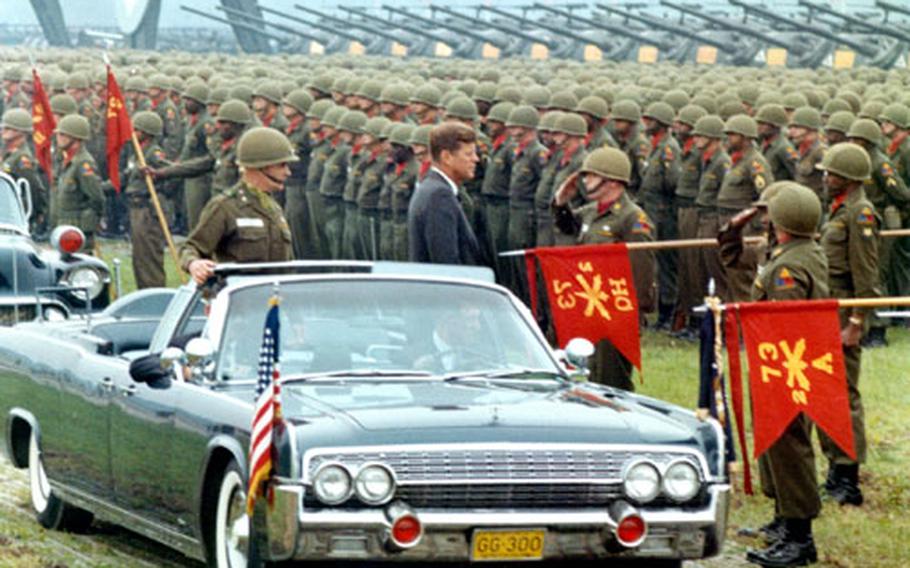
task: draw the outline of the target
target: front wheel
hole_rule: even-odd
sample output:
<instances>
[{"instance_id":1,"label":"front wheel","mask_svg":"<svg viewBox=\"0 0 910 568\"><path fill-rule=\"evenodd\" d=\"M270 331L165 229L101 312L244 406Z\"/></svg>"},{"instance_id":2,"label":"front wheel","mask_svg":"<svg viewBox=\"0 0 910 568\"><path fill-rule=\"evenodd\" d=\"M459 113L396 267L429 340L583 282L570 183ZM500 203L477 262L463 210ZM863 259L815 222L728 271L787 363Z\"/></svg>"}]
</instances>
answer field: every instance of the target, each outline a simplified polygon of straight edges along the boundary
<instances>
[{"instance_id":1,"label":"front wheel","mask_svg":"<svg viewBox=\"0 0 910 568\"><path fill-rule=\"evenodd\" d=\"M30 500L38 522L45 528L53 530L66 530L81 532L88 528L93 518L91 513L64 503L53 491L46 475L36 434L33 429L30 435L28 457Z\"/></svg>"},{"instance_id":2,"label":"front wheel","mask_svg":"<svg viewBox=\"0 0 910 568\"><path fill-rule=\"evenodd\" d=\"M215 568L246 568L248 564L247 552L250 533L250 522L246 512L246 498L245 483L240 469L236 462L231 462L227 467L220 483L216 499L215 530L215 554L213 559Z\"/></svg>"}]
</instances>

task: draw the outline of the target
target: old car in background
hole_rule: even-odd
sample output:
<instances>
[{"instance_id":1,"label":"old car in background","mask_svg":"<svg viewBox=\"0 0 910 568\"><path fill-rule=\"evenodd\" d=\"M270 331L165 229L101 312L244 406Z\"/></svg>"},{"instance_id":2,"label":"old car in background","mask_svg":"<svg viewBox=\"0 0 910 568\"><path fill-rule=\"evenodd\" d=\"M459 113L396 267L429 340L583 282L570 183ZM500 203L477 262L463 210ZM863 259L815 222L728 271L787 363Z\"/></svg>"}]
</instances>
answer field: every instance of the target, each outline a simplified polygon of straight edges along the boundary
<instances>
[{"instance_id":1,"label":"old car in background","mask_svg":"<svg viewBox=\"0 0 910 568\"><path fill-rule=\"evenodd\" d=\"M581 348L562 353L551 350L527 309L484 269L357 262L218 267L214 284L198 289L188 284L175 292L153 328L141 317L101 317L88 329L77 322L31 322L0 330L0 415L4 420L3 441L13 465L29 470L31 500L39 522L49 528L79 528L97 517L123 525L217 567L246 567L248 542L255 537L265 560L360 560L443 561L627 559L648 566L679 566L683 559L713 556L723 545L729 496L720 426L665 402L576 380L561 358L581 362L586 354ZM280 360L284 422L276 433L276 469L271 481L271 504L251 522L246 513L247 458L263 326L270 296L280 296Z\"/></svg>"},{"instance_id":2,"label":"old car in background","mask_svg":"<svg viewBox=\"0 0 910 568\"><path fill-rule=\"evenodd\" d=\"M71 226L59 226L51 235L51 248L37 244L29 234L30 196L27 186L19 184L8 175L0 171L0 325L8 325L41 317L60 320L77 313L102 309L109 304L110 272L102 260L77 252L83 247L84 237L79 229Z\"/></svg>"}]
</instances>

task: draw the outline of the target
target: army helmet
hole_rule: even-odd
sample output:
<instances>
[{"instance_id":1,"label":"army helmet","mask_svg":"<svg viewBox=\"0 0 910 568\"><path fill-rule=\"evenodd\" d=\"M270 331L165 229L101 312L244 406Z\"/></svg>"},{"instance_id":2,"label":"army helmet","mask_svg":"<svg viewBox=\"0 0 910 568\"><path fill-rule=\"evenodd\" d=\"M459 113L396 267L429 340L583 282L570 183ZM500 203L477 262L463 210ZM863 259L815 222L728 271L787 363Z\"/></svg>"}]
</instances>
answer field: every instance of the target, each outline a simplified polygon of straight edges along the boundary
<instances>
[{"instance_id":1,"label":"army helmet","mask_svg":"<svg viewBox=\"0 0 910 568\"><path fill-rule=\"evenodd\" d=\"M282 90L280 84L274 81L263 81L252 90L252 97L259 97L267 100L275 104L280 104L282 97Z\"/></svg>"},{"instance_id":2,"label":"army helmet","mask_svg":"<svg viewBox=\"0 0 910 568\"><path fill-rule=\"evenodd\" d=\"M438 106L440 102L442 95L438 88L431 84L423 84L409 97L410 102L418 103L422 103L432 107Z\"/></svg>"},{"instance_id":3,"label":"army helmet","mask_svg":"<svg viewBox=\"0 0 910 568\"><path fill-rule=\"evenodd\" d=\"M688 105L690 101L689 95L683 89L675 89L667 92L661 100L671 105L677 113L684 107Z\"/></svg>"},{"instance_id":4,"label":"army helmet","mask_svg":"<svg viewBox=\"0 0 910 568\"><path fill-rule=\"evenodd\" d=\"M753 118L744 114L738 114L729 118L724 125L724 133L731 134L738 134L753 139L758 138L757 123Z\"/></svg>"},{"instance_id":5,"label":"army helmet","mask_svg":"<svg viewBox=\"0 0 910 568\"><path fill-rule=\"evenodd\" d=\"M810 106L804 106L796 109L793 113L788 126L806 128L812 130L819 130L822 126L822 121L820 112L816 109Z\"/></svg>"},{"instance_id":6,"label":"army helmet","mask_svg":"<svg viewBox=\"0 0 910 568\"><path fill-rule=\"evenodd\" d=\"M549 108L566 112L574 111L577 107L579 101L573 92L568 90L554 92L550 97L546 107Z\"/></svg>"},{"instance_id":7,"label":"army helmet","mask_svg":"<svg viewBox=\"0 0 910 568\"><path fill-rule=\"evenodd\" d=\"M506 127L523 127L533 129L537 128L539 121L539 112L533 106L527 105L520 105L512 109L506 122Z\"/></svg>"},{"instance_id":8,"label":"army helmet","mask_svg":"<svg viewBox=\"0 0 910 568\"><path fill-rule=\"evenodd\" d=\"M186 98L191 99L203 105L207 102L209 95L209 89L205 84L196 82L189 84L182 94L182 98Z\"/></svg>"},{"instance_id":9,"label":"army helmet","mask_svg":"<svg viewBox=\"0 0 910 568\"><path fill-rule=\"evenodd\" d=\"M465 95L458 95L448 102L445 109L445 115L464 120L473 120L477 119L479 115L476 103Z\"/></svg>"},{"instance_id":10,"label":"army helmet","mask_svg":"<svg viewBox=\"0 0 910 568\"><path fill-rule=\"evenodd\" d=\"M856 118L856 117L850 110L841 110L835 112L830 115L824 127L825 131L833 131L840 132L846 135Z\"/></svg>"},{"instance_id":11,"label":"army helmet","mask_svg":"<svg viewBox=\"0 0 910 568\"><path fill-rule=\"evenodd\" d=\"M634 101L627 99L617 101L613 106L612 113L612 118L615 120L621 120L634 123L638 123L641 117L641 110L639 105Z\"/></svg>"},{"instance_id":12,"label":"army helmet","mask_svg":"<svg viewBox=\"0 0 910 568\"><path fill-rule=\"evenodd\" d=\"M305 115L313 103L313 99L309 92L306 89L300 88L291 91L285 96L282 102L285 105L291 107L300 113Z\"/></svg>"},{"instance_id":13,"label":"army helmet","mask_svg":"<svg viewBox=\"0 0 910 568\"><path fill-rule=\"evenodd\" d=\"M777 181L779 182L774 182L767 186L765 188L760 194L758 199L753 204L753 206L766 209L773 198L785 184L790 183L787 181Z\"/></svg>"},{"instance_id":14,"label":"army helmet","mask_svg":"<svg viewBox=\"0 0 910 568\"><path fill-rule=\"evenodd\" d=\"M89 80L86 74L79 72L74 72L67 77L66 84L66 89L85 89L89 88Z\"/></svg>"},{"instance_id":15,"label":"army helmet","mask_svg":"<svg viewBox=\"0 0 910 568\"><path fill-rule=\"evenodd\" d=\"M166 75L162 73L159 73L152 76L149 81L149 88L156 88L162 90L169 90L171 87L171 79Z\"/></svg>"},{"instance_id":16,"label":"army helmet","mask_svg":"<svg viewBox=\"0 0 910 568\"><path fill-rule=\"evenodd\" d=\"M661 101L650 103L642 114L642 118L648 118L654 120L664 126L670 126L674 121L676 113L672 106L665 102Z\"/></svg>"},{"instance_id":17,"label":"army helmet","mask_svg":"<svg viewBox=\"0 0 910 568\"><path fill-rule=\"evenodd\" d=\"M0 123L0 127L26 133L31 133L33 129L33 123L31 114L23 108L13 108L3 113L2 118L2 123Z\"/></svg>"},{"instance_id":18,"label":"army helmet","mask_svg":"<svg viewBox=\"0 0 910 568\"><path fill-rule=\"evenodd\" d=\"M205 102L210 105L215 104L220 105L229 100L229 89L226 87L217 87L210 90L209 95Z\"/></svg>"},{"instance_id":19,"label":"army helmet","mask_svg":"<svg viewBox=\"0 0 910 568\"><path fill-rule=\"evenodd\" d=\"M490 108L487 114L487 122L494 121L505 124L507 122L510 112L515 108L515 104L509 101L504 101L497 103Z\"/></svg>"},{"instance_id":20,"label":"army helmet","mask_svg":"<svg viewBox=\"0 0 910 568\"><path fill-rule=\"evenodd\" d=\"M391 123L391 120L382 116L376 116L367 120L362 129L363 133L368 134L378 139L383 139L383 133L388 125Z\"/></svg>"},{"instance_id":21,"label":"army helmet","mask_svg":"<svg viewBox=\"0 0 910 568\"><path fill-rule=\"evenodd\" d=\"M324 98L313 102L306 111L306 117L315 119L322 120L327 112L336 105L330 100L332 99Z\"/></svg>"},{"instance_id":22,"label":"army helmet","mask_svg":"<svg viewBox=\"0 0 910 568\"><path fill-rule=\"evenodd\" d=\"M148 89L148 85L147 81L143 78L138 76L133 76L128 78L124 84L124 91L129 92L136 92L147 93Z\"/></svg>"},{"instance_id":23,"label":"army helmet","mask_svg":"<svg viewBox=\"0 0 910 568\"><path fill-rule=\"evenodd\" d=\"M373 102L380 102L383 89L384 86L382 82L375 80L366 80L360 85L355 94L360 97L365 98Z\"/></svg>"},{"instance_id":24,"label":"army helmet","mask_svg":"<svg viewBox=\"0 0 910 568\"><path fill-rule=\"evenodd\" d=\"M409 145L411 135L415 129L414 125L407 123L395 123L388 138L390 143L405 146Z\"/></svg>"},{"instance_id":25,"label":"army helmet","mask_svg":"<svg viewBox=\"0 0 910 568\"><path fill-rule=\"evenodd\" d=\"M556 120L553 131L567 134L571 136L582 137L587 136L587 123L583 117L577 113L565 112L560 115Z\"/></svg>"},{"instance_id":26,"label":"army helmet","mask_svg":"<svg viewBox=\"0 0 910 568\"><path fill-rule=\"evenodd\" d=\"M245 102L236 99L232 99L227 101L220 106L216 116L216 121L220 121L231 122L239 124L249 124L252 120L252 113L249 107Z\"/></svg>"},{"instance_id":27,"label":"army helmet","mask_svg":"<svg viewBox=\"0 0 910 568\"><path fill-rule=\"evenodd\" d=\"M551 94L546 87L539 85L532 85L526 89L521 102L538 108L543 108L547 107L551 97Z\"/></svg>"},{"instance_id":28,"label":"army helmet","mask_svg":"<svg viewBox=\"0 0 910 568\"><path fill-rule=\"evenodd\" d=\"M561 116L566 113L562 111L555 110L545 113L540 120L538 126L538 131L546 132L550 132L554 131L556 123Z\"/></svg>"},{"instance_id":29,"label":"army helmet","mask_svg":"<svg viewBox=\"0 0 910 568\"><path fill-rule=\"evenodd\" d=\"M156 137L161 135L163 131L163 121L155 112L147 111L140 111L133 116L132 121L134 129Z\"/></svg>"},{"instance_id":30,"label":"army helmet","mask_svg":"<svg viewBox=\"0 0 910 568\"><path fill-rule=\"evenodd\" d=\"M723 138L725 126L723 121L718 115L707 115L699 119L696 123L691 134L694 136L702 136L715 139Z\"/></svg>"},{"instance_id":31,"label":"army helmet","mask_svg":"<svg viewBox=\"0 0 910 568\"><path fill-rule=\"evenodd\" d=\"M514 85L504 85L497 88L493 97L493 102L510 101L517 105L521 104L522 98L523 98L520 89Z\"/></svg>"},{"instance_id":32,"label":"army helmet","mask_svg":"<svg viewBox=\"0 0 910 568\"><path fill-rule=\"evenodd\" d=\"M434 126L432 125L421 125L421 126L414 128L408 143L411 145L421 145L429 147L430 143L430 133Z\"/></svg>"},{"instance_id":33,"label":"army helmet","mask_svg":"<svg viewBox=\"0 0 910 568\"><path fill-rule=\"evenodd\" d=\"M321 123L323 126L327 126L338 129L339 121L343 115L349 111L345 106L335 105L329 107L322 116Z\"/></svg>"},{"instance_id":34,"label":"army helmet","mask_svg":"<svg viewBox=\"0 0 910 568\"><path fill-rule=\"evenodd\" d=\"M586 113L596 118L601 120L607 117L609 113L609 107L607 102L599 96L594 95L590 95L581 99L574 110L578 113Z\"/></svg>"},{"instance_id":35,"label":"army helmet","mask_svg":"<svg viewBox=\"0 0 910 568\"><path fill-rule=\"evenodd\" d=\"M884 107L881 111L878 117L879 122L888 122L902 129L910 126L910 108L901 103L892 103Z\"/></svg>"},{"instance_id":36,"label":"army helmet","mask_svg":"<svg viewBox=\"0 0 910 568\"><path fill-rule=\"evenodd\" d=\"M849 138L861 139L873 144L878 144L882 136L881 129L879 125L874 120L866 118L861 118L854 121L846 135Z\"/></svg>"},{"instance_id":37,"label":"army helmet","mask_svg":"<svg viewBox=\"0 0 910 568\"><path fill-rule=\"evenodd\" d=\"M249 85L243 84L238 84L229 90L229 99L236 99L243 102L248 105L251 103L253 91Z\"/></svg>"},{"instance_id":38,"label":"army helmet","mask_svg":"<svg viewBox=\"0 0 910 568\"><path fill-rule=\"evenodd\" d=\"M355 110L351 110L345 112L338 121L337 129L340 130L356 134L360 134L364 132L364 126L366 125L368 118L366 114L361 111Z\"/></svg>"},{"instance_id":39,"label":"army helmet","mask_svg":"<svg viewBox=\"0 0 910 568\"><path fill-rule=\"evenodd\" d=\"M289 140L282 132L270 127L254 127L245 132L240 138L237 148L237 162L241 167L257 169L276 164L295 162L299 160Z\"/></svg>"},{"instance_id":40,"label":"army helmet","mask_svg":"<svg viewBox=\"0 0 910 568\"><path fill-rule=\"evenodd\" d=\"M862 147L849 141L833 145L825 154L821 163L817 164L816 168L852 181L863 181L869 178L871 174L871 162L868 152Z\"/></svg>"},{"instance_id":41,"label":"army helmet","mask_svg":"<svg viewBox=\"0 0 910 568\"><path fill-rule=\"evenodd\" d=\"M62 118L56 127L56 132L62 134L84 141L91 139L91 130L89 122L84 116L77 114L71 114Z\"/></svg>"},{"instance_id":42,"label":"army helmet","mask_svg":"<svg viewBox=\"0 0 910 568\"><path fill-rule=\"evenodd\" d=\"M603 177L607 179L616 180L629 183L631 176L631 163L626 153L618 149L610 147L604 147L593 151L585 158L580 173L592 173Z\"/></svg>"},{"instance_id":43,"label":"army helmet","mask_svg":"<svg viewBox=\"0 0 910 568\"><path fill-rule=\"evenodd\" d=\"M53 113L63 116L78 112L78 104L72 96L64 93L60 93L50 97L50 106Z\"/></svg>"},{"instance_id":44,"label":"army helmet","mask_svg":"<svg viewBox=\"0 0 910 568\"><path fill-rule=\"evenodd\" d=\"M821 203L815 192L803 185L790 181L777 182L782 186L768 201L768 210L771 221L775 227L797 236L811 237L815 234L821 215L822 210Z\"/></svg>"},{"instance_id":45,"label":"army helmet","mask_svg":"<svg viewBox=\"0 0 910 568\"><path fill-rule=\"evenodd\" d=\"M688 104L680 108L676 117L676 121L694 127L699 119L707 115L707 111L699 105L692 104Z\"/></svg>"},{"instance_id":46,"label":"army helmet","mask_svg":"<svg viewBox=\"0 0 910 568\"><path fill-rule=\"evenodd\" d=\"M408 102L408 90L407 86L399 83L392 83L384 87L380 93L379 102L394 104L400 106L407 106Z\"/></svg>"},{"instance_id":47,"label":"army helmet","mask_svg":"<svg viewBox=\"0 0 910 568\"><path fill-rule=\"evenodd\" d=\"M755 122L769 124L781 128L787 126L788 120L786 110L781 104L768 103L759 108L755 116Z\"/></svg>"},{"instance_id":48,"label":"army helmet","mask_svg":"<svg viewBox=\"0 0 910 568\"><path fill-rule=\"evenodd\" d=\"M836 112L843 111L850 111L852 115L852 107L845 99L835 98L829 100L823 105L822 114L830 116Z\"/></svg>"}]
</instances>

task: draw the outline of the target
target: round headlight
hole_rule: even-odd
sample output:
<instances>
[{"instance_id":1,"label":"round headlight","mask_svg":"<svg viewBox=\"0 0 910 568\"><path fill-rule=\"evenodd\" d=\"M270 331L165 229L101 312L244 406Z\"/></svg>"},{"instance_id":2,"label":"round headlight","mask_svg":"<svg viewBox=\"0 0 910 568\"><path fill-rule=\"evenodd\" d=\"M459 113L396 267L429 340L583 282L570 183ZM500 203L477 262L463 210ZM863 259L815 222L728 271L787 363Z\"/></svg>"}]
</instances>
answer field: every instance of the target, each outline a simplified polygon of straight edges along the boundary
<instances>
[{"instance_id":1,"label":"round headlight","mask_svg":"<svg viewBox=\"0 0 910 568\"><path fill-rule=\"evenodd\" d=\"M344 467L338 464L329 464L320 468L314 476L313 487L316 497L322 502L328 505L334 505L342 503L349 498L352 492L352 483L350 474Z\"/></svg>"},{"instance_id":2,"label":"round headlight","mask_svg":"<svg viewBox=\"0 0 910 568\"><path fill-rule=\"evenodd\" d=\"M87 288L91 299L94 299L103 291L104 283L98 271L89 267L84 267L75 269L68 274L66 278L66 283L75 288Z\"/></svg>"},{"instance_id":3,"label":"round headlight","mask_svg":"<svg viewBox=\"0 0 910 568\"><path fill-rule=\"evenodd\" d=\"M699 492L700 486L700 481L698 472L692 464L686 461L677 461L668 467L663 477L663 490L666 495L675 501L682 502L690 500Z\"/></svg>"},{"instance_id":4,"label":"round headlight","mask_svg":"<svg viewBox=\"0 0 910 568\"><path fill-rule=\"evenodd\" d=\"M395 491L395 482L391 471L383 465L379 464L368 464L361 468L355 479L355 491L359 499L366 504L375 505L383 504L391 500Z\"/></svg>"},{"instance_id":5,"label":"round headlight","mask_svg":"<svg viewBox=\"0 0 910 568\"><path fill-rule=\"evenodd\" d=\"M43 315L45 320L50 322L54 322L65 321L68 317L66 312L62 308L55 306L48 306L43 308Z\"/></svg>"},{"instance_id":6,"label":"round headlight","mask_svg":"<svg viewBox=\"0 0 910 568\"><path fill-rule=\"evenodd\" d=\"M642 461L635 463L628 468L623 479L623 488L626 495L631 499L639 503L645 503L651 501L658 495L660 488L660 474L655 465L650 462Z\"/></svg>"}]
</instances>

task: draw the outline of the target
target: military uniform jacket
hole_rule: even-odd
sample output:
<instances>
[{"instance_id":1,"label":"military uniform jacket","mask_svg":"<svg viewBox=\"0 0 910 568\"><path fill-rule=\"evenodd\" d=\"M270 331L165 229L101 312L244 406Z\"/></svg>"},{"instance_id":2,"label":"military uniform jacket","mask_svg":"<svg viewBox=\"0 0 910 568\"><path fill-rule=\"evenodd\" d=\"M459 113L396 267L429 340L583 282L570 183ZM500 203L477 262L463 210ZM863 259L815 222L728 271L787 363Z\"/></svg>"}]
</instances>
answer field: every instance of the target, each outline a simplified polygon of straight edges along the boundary
<instances>
[{"instance_id":1,"label":"military uniform jacket","mask_svg":"<svg viewBox=\"0 0 910 568\"><path fill-rule=\"evenodd\" d=\"M828 282L828 264L823 249L812 238L794 237L792 241L774 248L771 253L769 262L760 269L753 284L752 301L781 300L823 299L829 297Z\"/></svg>"},{"instance_id":2,"label":"military uniform jacket","mask_svg":"<svg viewBox=\"0 0 910 568\"><path fill-rule=\"evenodd\" d=\"M3 103L3 109L4 111L16 108L20 108L31 111L31 103L28 97L20 90L11 95L5 95Z\"/></svg>"},{"instance_id":3,"label":"military uniform jacket","mask_svg":"<svg viewBox=\"0 0 910 568\"><path fill-rule=\"evenodd\" d=\"M40 174L37 163L30 150L27 141L23 140L19 147L13 150L5 147L0 159L4 171L16 180L25 178L28 182L33 203L33 215L32 224L34 228L35 217L47 213L47 193L44 182L44 176Z\"/></svg>"},{"instance_id":4,"label":"military uniform jacket","mask_svg":"<svg viewBox=\"0 0 910 568\"><path fill-rule=\"evenodd\" d=\"M133 207L144 207L151 205L151 197L146 184L144 175L140 172L138 162L135 158L135 150L130 145L128 155L127 166L124 171L123 182L123 191L130 198L129 205ZM160 167L168 161L162 148L156 142L146 145L143 152L146 164L154 169Z\"/></svg>"},{"instance_id":5,"label":"military uniform jacket","mask_svg":"<svg viewBox=\"0 0 910 568\"><path fill-rule=\"evenodd\" d=\"M589 152L601 148L607 147L618 148L619 146L617 142L606 128L599 126L586 137L584 146Z\"/></svg>"},{"instance_id":6,"label":"military uniform jacket","mask_svg":"<svg viewBox=\"0 0 910 568\"><path fill-rule=\"evenodd\" d=\"M356 203L358 193L368 154L361 146L355 145L351 150L344 187L342 193L343 200L347 203Z\"/></svg>"},{"instance_id":7,"label":"military uniform jacket","mask_svg":"<svg viewBox=\"0 0 910 568\"><path fill-rule=\"evenodd\" d=\"M869 150L872 169L870 178L864 181L864 189L867 197L872 203L880 214L884 212L885 207L892 205L901 210L906 210L910 204L910 190L896 171L891 161L876 146Z\"/></svg>"},{"instance_id":8,"label":"military uniform jacket","mask_svg":"<svg viewBox=\"0 0 910 568\"><path fill-rule=\"evenodd\" d=\"M753 146L749 146L745 151L737 152L730 157L731 167L724 177L723 182L717 195L717 208L737 211L747 208L756 200L763 189L775 180L771 174L767 161Z\"/></svg>"},{"instance_id":9,"label":"military uniform jacket","mask_svg":"<svg viewBox=\"0 0 910 568\"><path fill-rule=\"evenodd\" d=\"M545 149L536 139L525 145L517 144L513 152L509 189L509 197L510 203L523 207L531 207L533 202L538 183L547 158Z\"/></svg>"},{"instance_id":10,"label":"military uniform jacket","mask_svg":"<svg viewBox=\"0 0 910 568\"><path fill-rule=\"evenodd\" d=\"M547 210L554 197L556 192L569 176L580 169L587 154L583 146L579 146L573 153L567 155L565 151L556 153L549 161L545 169L545 173L539 185L535 200L535 207L539 210ZM578 178L579 189L583 191L584 185L581 177Z\"/></svg>"},{"instance_id":11,"label":"military uniform jacket","mask_svg":"<svg viewBox=\"0 0 910 568\"><path fill-rule=\"evenodd\" d=\"M680 172L680 149L675 139L670 135L669 131L664 131L661 135L652 138L652 145L645 167L639 193L640 200L661 204L668 204L673 201Z\"/></svg>"},{"instance_id":12,"label":"military uniform jacket","mask_svg":"<svg viewBox=\"0 0 910 568\"><path fill-rule=\"evenodd\" d=\"M515 147L513 142L506 134L502 134L493 141L490 147L490 154L481 189L482 195L489 198L508 199L511 180L511 166Z\"/></svg>"},{"instance_id":13,"label":"military uniform jacket","mask_svg":"<svg viewBox=\"0 0 910 568\"><path fill-rule=\"evenodd\" d=\"M795 180L797 176L797 164L799 160L799 155L788 138L779 134L772 139L762 141L762 152L769 165L772 174L775 181Z\"/></svg>"},{"instance_id":14,"label":"military uniform jacket","mask_svg":"<svg viewBox=\"0 0 910 568\"><path fill-rule=\"evenodd\" d=\"M690 137L685 142L681 148L680 153L679 176L676 184L675 195L680 198L691 200L689 203L693 202L697 196L699 191L699 181L701 176L702 162L702 153L694 144L694 138Z\"/></svg>"},{"instance_id":15,"label":"military uniform jacket","mask_svg":"<svg viewBox=\"0 0 910 568\"><path fill-rule=\"evenodd\" d=\"M719 146L716 151L708 155L702 155L702 172L699 179L698 192L696 198L696 205L703 208L716 209L717 205L717 197L726 175L732 166L730 156Z\"/></svg>"},{"instance_id":16,"label":"military uniform jacket","mask_svg":"<svg viewBox=\"0 0 910 568\"><path fill-rule=\"evenodd\" d=\"M387 166L387 154L380 152L375 152L367 155L362 164L362 173L360 179L360 185L358 190L356 199L358 207L362 210L369 211L377 211L379 207L380 194L383 188L384 182L384 176Z\"/></svg>"},{"instance_id":17,"label":"military uniform jacket","mask_svg":"<svg viewBox=\"0 0 910 568\"><path fill-rule=\"evenodd\" d=\"M277 107L271 119L262 120L262 125L273 128L282 132L285 132L289 124L289 122L280 109L280 107Z\"/></svg>"},{"instance_id":18,"label":"military uniform jacket","mask_svg":"<svg viewBox=\"0 0 910 568\"><path fill-rule=\"evenodd\" d=\"M387 172L383 191L388 195L390 208L395 219L401 221L406 221L409 204L418 178L419 165L415 157L405 162L396 164Z\"/></svg>"},{"instance_id":19,"label":"military uniform jacket","mask_svg":"<svg viewBox=\"0 0 910 568\"><path fill-rule=\"evenodd\" d=\"M557 228L563 233L576 236L578 244L604 244L654 241L654 226L644 210L634 203L627 193L623 192L622 196L603 210L598 203L589 203L580 208L573 210L566 206L554 208ZM653 310L655 301L654 282L656 271L655 254L651 251L635 251L629 254L640 309L644 312Z\"/></svg>"},{"instance_id":20,"label":"military uniform jacket","mask_svg":"<svg viewBox=\"0 0 910 568\"><path fill-rule=\"evenodd\" d=\"M209 153L207 135L207 126L213 123L212 119L208 115L204 110L195 115L187 118L187 124L186 133L180 154L179 159L183 161L205 156Z\"/></svg>"},{"instance_id":21,"label":"military uniform jacket","mask_svg":"<svg viewBox=\"0 0 910 568\"><path fill-rule=\"evenodd\" d=\"M269 262L286 261L292 259L291 236L288 224L279 205L268 194L250 187L242 181L220 195L213 197L201 212L199 222L181 248L181 266L187 270L191 261L202 258L213 259L217 262Z\"/></svg>"},{"instance_id":22,"label":"military uniform jacket","mask_svg":"<svg viewBox=\"0 0 910 568\"><path fill-rule=\"evenodd\" d=\"M333 152L334 148L328 139L318 137L314 139L314 144L311 148L310 155L310 161L307 169L306 188L306 192L318 192L320 185L326 162Z\"/></svg>"},{"instance_id":23,"label":"military uniform jacket","mask_svg":"<svg viewBox=\"0 0 910 568\"><path fill-rule=\"evenodd\" d=\"M798 152L799 158L797 163L795 181L808 187L814 191L819 197L824 197L824 191L823 172L815 167L821 162L825 154L826 148L818 139L809 144L805 144L801 145Z\"/></svg>"},{"instance_id":24,"label":"military uniform jacket","mask_svg":"<svg viewBox=\"0 0 910 568\"><path fill-rule=\"evenodd\" d=\"M83 146L68 161L64 160L58 163L59 170L55 172L56 187L55 205L54 209L56 217L52 224L74 224L86 233L93 233L103 211L104 199L101 181L97 173L95 161Z\"/></svg>"},{"instance_id":25,"label":"military uniform jacket","mask_svg":"<svg viewBox=\"0 0 910 568\"><path fill-rule=\"evenodd\" d=\"M286 134L299 160L288 164L291 170L291 177L288 181L287 185L303 188L306 183L310 160L311 142L311 134L304 120L289 124Z\"/></svg>"},{"instance_id":26,"label":"military uniform jacket","mask_svg":"<svg viewBox=\"0 0 910 568\"><path fill-rule=\"evenodd\" d=\"M476 139L476 152L479 159L475 167L474 177L463 184L463 188L472 196L472 200L477 200L476 196L481 194L490 158L492 147L492 143L487 135L480 131L475 129Z\"/></svg>"},{"instance_id":27,"label":"military uniform jacket","mask_svg":"<svg viewBox=\"0 0 910 568\"><path fill-rule=\"evenodd\" d=\"M176 159L181 153L183 142L183 130L178 111L176 107L166 95L159 104L154 101L151 102L152 110L162 119L163 125L163 129L161 138L162 142L162 146L169 158Z\"/></svg>"},{"instance_id":28,"label":"military uniform jacket","mask_svg":"<svg viewBox=\"0 0 910 568\"><path fill-rule=\"evenodd\" d=\"M212 184L212 190L213 194L222 192L232 187L239 181L239 167L236 162L236 149L239 136L225 141L218 135L214 135L207 140L208 154L166 167L161 170L161 176L165 178L177 178L196 177L211 172L213 173Z\"/></svg>"},{"instance_id":29,"label":"military uniform jacket","mask_svg":"<svg viewBox=\"0 0 910 568\"><path fill-rule=\"evenodd\" d=\"M880 221L872 203L868 200L862 187L833 199L829 221L822 226L821 243L828 261L829 284L832 294L836 297L880 297L880 287L878 257L878 237Z\"/></svg>"},{"instance_id":30,"label":"military uniform jacket","mask_svg":"<svg viewBox=\"0 0 910 568\"><path fill-rule=\"evenodd\" d=\"M887 155L892 162L901 178L908 187L910 187L910 135L902 134L893 139L887 149Z\"/></svg>"},{"instance_id":31,"label":"military uniform jacket","mask_svg":"<svg viewBox=\"0 0 910 568\"><path fill-rule=\"evenodd\" d=\"M643 176L648 164L648 157L651 152L651 146L647 139L637 130L626 140L620 143L619 147L627 154L631 163L631 169L630 182L627 188L633 198L639 200L639 195Z\"/></svg>"},{"instance_id":32,"label":"military uniform jacket","mask_svg":"<svg viewBox=\"0 0 910 568\"><path fill-rule=\"evenodd\" d=\"M342 198L347 178L352 149L350 145L344 143L340 143L335 146L333 151L326 161L322 177L319 188L319 192L324 196L329 197Z\"/></svg>"}]
</instances>

